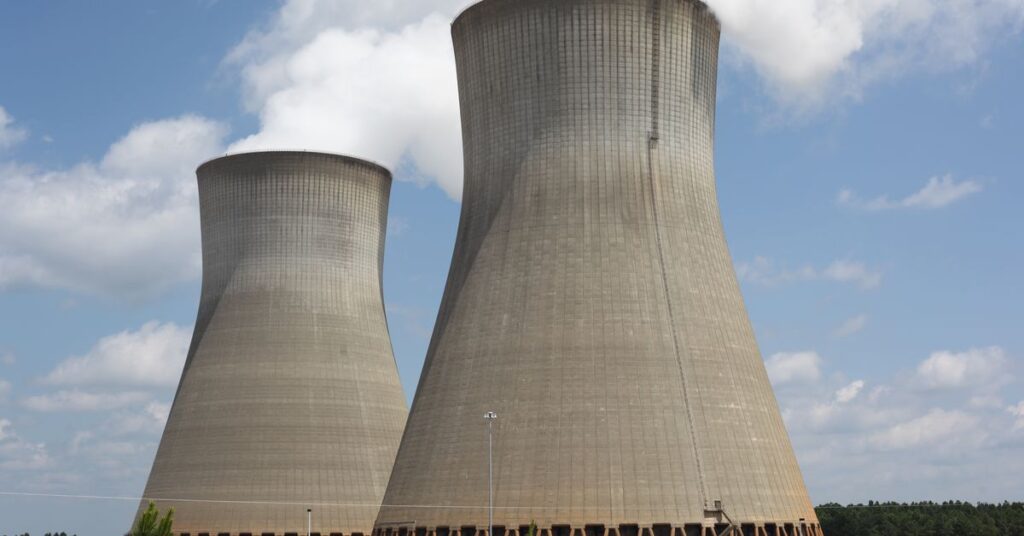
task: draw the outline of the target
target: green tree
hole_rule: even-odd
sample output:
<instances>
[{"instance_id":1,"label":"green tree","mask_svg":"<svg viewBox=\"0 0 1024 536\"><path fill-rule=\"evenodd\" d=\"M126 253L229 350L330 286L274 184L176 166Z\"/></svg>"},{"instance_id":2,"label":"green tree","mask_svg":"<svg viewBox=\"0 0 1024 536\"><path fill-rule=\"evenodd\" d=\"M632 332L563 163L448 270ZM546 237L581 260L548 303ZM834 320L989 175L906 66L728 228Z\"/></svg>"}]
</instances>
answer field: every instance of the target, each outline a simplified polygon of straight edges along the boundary
<instances>
[{"instance_id":1,"label":"green tree","mask_svg":"<svg viewBox=\"0 0 1024 536\"><path fill-rule=\"evenodd\" d=\"M164 517L160 519L160 513L155 504L151 501L146 509L139 518L130 535L131 536L172 536L173 512L173 508L169 509Z\"/></svg>"},{"instance_id":2,"label":"green tree","mask_svg":"<svg viewBox=\"0 0 1024 536\"><path fill-rule=\"evenodd\" d=\"M897 534L901 536L1024 536L1024 503L976 504L959 501L905 503L870 501L867 506L858 504L844 506L834 503L823 505L818 508L818 516L825 536L887 536Z\"/></svg>"}]
</instances>

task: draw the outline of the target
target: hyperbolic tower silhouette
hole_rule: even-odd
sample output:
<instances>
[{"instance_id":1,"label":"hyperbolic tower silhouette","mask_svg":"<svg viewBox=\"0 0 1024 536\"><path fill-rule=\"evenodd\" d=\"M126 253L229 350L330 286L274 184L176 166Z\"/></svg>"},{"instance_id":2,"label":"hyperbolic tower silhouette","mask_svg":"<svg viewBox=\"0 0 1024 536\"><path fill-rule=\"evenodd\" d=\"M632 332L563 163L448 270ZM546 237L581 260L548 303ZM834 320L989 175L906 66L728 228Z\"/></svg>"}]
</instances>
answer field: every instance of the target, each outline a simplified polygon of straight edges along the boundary
<instances>
[{"instance_id":1,"label":"hyperbolic tower silhouette","mask_svg":"<svg viewBox=\"0 0 1024 536\"><path fill-rule=\"evenodd\" d=\"M522 533L535 520L542 536L722 534L736 528L746 535L818 534L816 519L747 316L720 221L713 167L713 149L719 24L711 11L698 0L483 0L462 13L453 24L464 141L465 181L461 219L448 282L414 402L376 527L379 532L469 536L486 532L488 521L488 439L484 413L494 410L494 535Z\"/></svg>"},{"instance_id":2,"label":"hyperbolic tower silhouette","mask_svg":"<svg viewBox=\"0 0 1024 536\"><path fill-rule=\"evenodd\" d=\"M307 507L312 509L314 531L326 534L370 533L383 494L407 413L388 334L382 297L381 272L391 174L375 164L336 155L296 152L266 152L230 156L206 162L197 170L202 228L203 284L196 326L179 386L141 505L154 498L161 509L175 508L174 532L194 535L306 533Z\"/></svg>"}]
</instances>

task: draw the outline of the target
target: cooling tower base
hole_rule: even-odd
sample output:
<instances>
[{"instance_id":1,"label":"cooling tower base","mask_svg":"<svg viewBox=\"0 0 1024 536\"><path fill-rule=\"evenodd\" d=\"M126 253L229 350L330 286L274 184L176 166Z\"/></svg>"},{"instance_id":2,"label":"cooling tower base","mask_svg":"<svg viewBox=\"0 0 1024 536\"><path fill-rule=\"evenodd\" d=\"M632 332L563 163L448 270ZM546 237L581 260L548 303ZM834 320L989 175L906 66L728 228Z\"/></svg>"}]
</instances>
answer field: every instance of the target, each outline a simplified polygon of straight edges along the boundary
<instances>
[{"instance_id":1,"label":"cooling tower base","mask_svg":"<svg viewBox=\"0 0 1024 536\"><path fill-rule=\"evenodd\" d=\"M824 536L818 523L796 522L720 524L709 525L700 523L679 525L665 524L641 525L620 525L611 528L601 524L589 524L581 526L575 526L555 524L545 527L536 527L534 536ZM376 528L372 536L488 536L488 531L486 527L465 526L456 528L442 527L405 527ZM495 536L530 536L528 525L510 529L495 525L494 530Z\"/></svg>"},{"instance_id":2,"label":"cooling tower base","mask_svg":"<svg viewBox=\"0 0 1024 536\"><path fill-rule=\"evenodd\" d=\"M296 532L214 532L207 531L199 532L173 532L178 536L306 536L306 531L304 527L303 530ZM310 536L364 536L364 534L359 532L346 533L338 532L318 532L314 531L309 533Z\"/></svg>"}]
</instances>

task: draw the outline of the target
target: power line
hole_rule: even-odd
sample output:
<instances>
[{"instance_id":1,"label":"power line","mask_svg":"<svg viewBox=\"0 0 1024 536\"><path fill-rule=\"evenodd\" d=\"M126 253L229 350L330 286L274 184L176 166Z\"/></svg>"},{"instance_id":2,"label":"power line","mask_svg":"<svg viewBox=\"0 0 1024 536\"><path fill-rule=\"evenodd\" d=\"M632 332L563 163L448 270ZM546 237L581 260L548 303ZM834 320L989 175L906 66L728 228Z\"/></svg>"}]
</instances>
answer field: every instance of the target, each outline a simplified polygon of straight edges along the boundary
<instances>
[{"instance_id":1,"label":"power line","mask_svg":"<svg viewBox=\"0 0 1024 536\"><path fill-rule=\"evenodd\" d=\"M419 505L397 504L343 503L316 501L256 501L149 497L129 496L42 493L7 491L0 491L0 496L17 497L52 498L83 500L139 501L222 504L274 505L295 506L326 506L356 508L382 508L451 509L487 509L489 505ZM944 503L887 503L840 505L825 505L814 507L818 509L889 508L930 508L971 506L976 507L984 505L998 506L1004 503L966 502L948 502ZM608 507L598 506L495 506L496 510L553 510L570 508L575 509L603 509ZM1004 501L1013 504L1022 504L1018 501Z\"/></svg>"}]
</instances>

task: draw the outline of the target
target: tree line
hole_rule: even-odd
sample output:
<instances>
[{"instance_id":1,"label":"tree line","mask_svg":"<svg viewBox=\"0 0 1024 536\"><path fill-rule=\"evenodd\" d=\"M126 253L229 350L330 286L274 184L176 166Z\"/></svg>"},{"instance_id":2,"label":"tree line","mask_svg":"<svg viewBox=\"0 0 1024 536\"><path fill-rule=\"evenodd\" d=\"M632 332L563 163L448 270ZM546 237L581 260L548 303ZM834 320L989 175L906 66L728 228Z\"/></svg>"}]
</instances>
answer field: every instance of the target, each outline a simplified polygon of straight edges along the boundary
<instances>
[{"instance_id":1,"label":"tree line","mask_svg":"<svg viewBox=\"0 0 1024 536\"><path fill-rule=\"evenodd\" d=\"M153 502L149 502L147 509L140 515L130 533L124 536L172 536L173 516L174 512L173 508L168 510L161 519L159 511ZM65 532L46 533L45 536L68 536ZM28 532L21 534L15 534L15 536L30 536Z\"/></svg>"},{"instance_id":2,"label":"tree line","mask_svg":"<svg viewBox=\"0 0 1024 536\"><path fill-rule=\"evenodd\" d=\"M869 501L868 504L841 505L834 503L824 504L816 508L821 527L826 536L1024 536L1024 502L1004 502L999 504L971 503L958 501L905 503Z\"/></svg>"}]
</instances>

